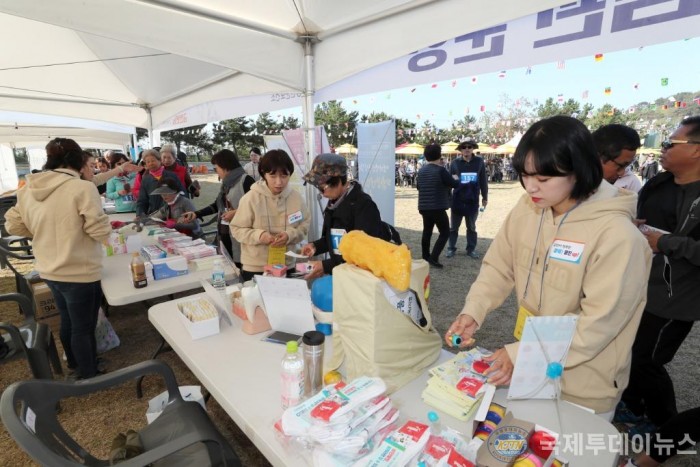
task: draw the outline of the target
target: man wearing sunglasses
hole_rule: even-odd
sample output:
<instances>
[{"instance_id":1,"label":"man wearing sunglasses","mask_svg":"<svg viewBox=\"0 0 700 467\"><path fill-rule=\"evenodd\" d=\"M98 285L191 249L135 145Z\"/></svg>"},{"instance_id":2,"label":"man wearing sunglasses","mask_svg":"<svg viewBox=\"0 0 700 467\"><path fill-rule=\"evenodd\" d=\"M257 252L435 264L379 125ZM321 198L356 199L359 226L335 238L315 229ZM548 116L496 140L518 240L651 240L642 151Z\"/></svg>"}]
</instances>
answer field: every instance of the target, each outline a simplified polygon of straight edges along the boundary
<instances>
[{"instance_id":1,"label":"man wearing sunglasses","mask_svg":"<svg viewBox=\"0 0 700 467\"><path fill-rule=\"evenodd\" d=\"M659 171L658 164L653 155L649 154L647 157L640 170L640 176L641 174L643 184L644 184L656 175Z\"/></svg>"},{"instance_id":2,"label":"man wearing sunglasses","mask_svg":"<svg viewBox=\"0 0 700 467\"><path fill-rule=\"evenodd\" d=\"M636 157L636 151L641 145L639 134L633 128L619 124L609 124L601 127L592 133L594 140L603 168L603 176L605 180L612 184L619 186L617 182L621 179L626 176L628 167L633 163ZM631 174L634 179L629 186L631 191L638 192L641 187L641 184L634 174Z\"/></svg>"},{"instance_id":3,"label":"man wearing sunglasses","mask_svg":"<svg viewBox=\"0 0 700 467\"><path fill-rule=\"evenodd\" d=\"M666 170L647 182L639 193L637 220L649 228L640 226L654 254L649 280L647 302L633 346L630 382L622 397L625 407L616 416L619 421L643 422L643 416L647 415L652 425L661 426L677 413L673 382L663 365L671 362L696 320L700 320L700 115L683 120L667 141L662 142L661 166ZM689 367L686 371L697 372L697 367ZM646 428L655 428L646 422Z\"/></svg>"}]
</instances>

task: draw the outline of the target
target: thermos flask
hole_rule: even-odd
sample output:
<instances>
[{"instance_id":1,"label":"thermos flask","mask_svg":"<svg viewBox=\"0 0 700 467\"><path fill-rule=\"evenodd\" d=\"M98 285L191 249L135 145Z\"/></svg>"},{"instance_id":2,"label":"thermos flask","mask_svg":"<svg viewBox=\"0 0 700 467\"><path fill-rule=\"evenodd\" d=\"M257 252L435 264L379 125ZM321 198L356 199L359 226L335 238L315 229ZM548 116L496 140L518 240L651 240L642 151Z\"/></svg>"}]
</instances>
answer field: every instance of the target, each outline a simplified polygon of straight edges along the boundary
<instances>
[{"instance_id":1,"label":"thermos flask","mask_svg":"<svg viewBox=\"0 0 700 467\"><path fill-rule=\"evenodd\" d=\"M324 347L325 335L318 331L309 331L304 334L302 339L303 345L303 350L304 368L306 373L304 387L304 395L308 397L315 394L323 388L323 369Z\"/></svg>"}]
</instances>

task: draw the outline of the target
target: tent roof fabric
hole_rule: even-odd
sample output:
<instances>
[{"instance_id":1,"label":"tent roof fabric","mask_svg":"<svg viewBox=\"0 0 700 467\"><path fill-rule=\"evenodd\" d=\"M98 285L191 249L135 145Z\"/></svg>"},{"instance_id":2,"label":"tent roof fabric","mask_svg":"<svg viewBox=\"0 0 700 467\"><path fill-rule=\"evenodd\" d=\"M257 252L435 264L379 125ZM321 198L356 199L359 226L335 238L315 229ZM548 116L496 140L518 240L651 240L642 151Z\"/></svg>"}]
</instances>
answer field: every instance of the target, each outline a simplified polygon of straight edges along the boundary
<instances>
[{"instance_id":1,"label":"tent roof fabric","mask_svg":"<svg viewBox=\"0 0 700 467\"><path fill-rule=\"evenodd\" d=\"M358 0L351 2L336 0L271 0L261 1L191 0L55 0L51 2L0 0L0 27L6 47L0 59L0 107L9 110L85 118L149 128L149 120L154 128L187 108L224 99L279 93L296 94L329 86L362 71L464 33L504 22L564 4L569 0L539 0L519 3L511 0ZM305 76L305 52L303 37L313 36L314 76L307 80ZM253 113L284 107L271 100ZM424 27L431 22L439 22L439 27Z\"/></svg>"}]
</instances>

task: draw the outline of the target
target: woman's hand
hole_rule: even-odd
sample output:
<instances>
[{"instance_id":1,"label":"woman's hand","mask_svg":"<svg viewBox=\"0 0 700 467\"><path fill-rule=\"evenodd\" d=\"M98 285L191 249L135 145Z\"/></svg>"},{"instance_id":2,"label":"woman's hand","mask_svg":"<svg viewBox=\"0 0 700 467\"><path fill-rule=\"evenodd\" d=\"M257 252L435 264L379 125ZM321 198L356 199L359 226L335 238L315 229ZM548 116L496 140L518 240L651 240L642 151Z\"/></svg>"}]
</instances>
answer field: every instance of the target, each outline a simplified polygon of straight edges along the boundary
<instances>
[{"instance_id":1,"label":"woman's hand","mask_svg":"<svg viewBox=\"0 0 700 467\"><path fill-rule=\"evenodd\" d=\"M193 222L196 218L196 214L195 213L190 211L191 212L186 212L180 217L181 221L185 223L189 223Z\"/></svg>"},{"instance_id":2,"label":"woman's hand","mask_svg":"<svg viewBox=\"0 0 700 467\"><path fill-rule=\"evenodd\" d=\"M449 328L445 336L445 341L449 347L453 347L452 336L458 334L461 338L460 348L466 347L472 345L474 341L472 337L478 327L477 323L471 316L464 314L460 314Z\"/></svg>"},{"instance_id":3,"label":"woman's hand","mask_svg":"<svg viewBox=\"0 0 700 467\"><path fill-rule=\"evenodd\" d=\"M505 348L501 348L488 357L484 357L484 361L492 363L490 367L484 374L489 377L488 382L496 386L507 385L510 383L514 366Z\"/></svg>"},{"instance_id":4,"label":"woman's hand","mask_svg":"<svg viewBox=\"0 0 700 467\"><path fill-rule=\"evenodd\" d=\"M315 279L323 276L324 274L323 266L321 261L310 261L308 264L312 267L311 271L304 276L305 280Z\"/></svg>"},{"instance_id":5,"label":"woman's hand","mask_svg":"<svg viewBox=\"0 0 700 467\"><path fill-rule=\"evenodd\" d=\"M272 246L276 247L281 246L283 246L287 244L289 240L289 235L285 232L281 232L274 236L274 239L271 245Z\"/></svg>"},{"instance_id":6,"label":"woman's hand","mask_svg":"<svg viewBox=\"0 0 700 467\"><path fill-rule=\"evenodd\" d=\"M263 232L260 236L259 240L261 244L269 245L274 242L275 238L273 235L268 232Z\"/></svg>"},{"instance_id":7,"label":"woman's hand","mask_svg":"<svg viewBox=\"0 0 700 467\"><path fill-rule=\"evenodd\" d=\"M300 253L302 255L309 257L311 257L315 255L316 251L315 245L311 243L307 243L301 248ZM310 262L313 263L315 262Z\"/></svg>"},{"instance_id":8,"label":"woman's hand","mask_svg":"<svg viewBox=\"0 0 700 467\"><path fill-rule=\"evenodd\" d=\"M117 195L124 196L128 194L128 191L124 190L119 190L117 193L119 194Z\"/></svg>"},{"instance_id":9,"label":"woman's hand","mask_svg":"<svg viewBox=\"0 0 700 467\"><path fill-rule=\"evenodd\" d=\"M231 209L222 213L221 218L224 222L229 223L233 218L236 212L236 210L235 209Z\"/></svg>"}]
</instances>

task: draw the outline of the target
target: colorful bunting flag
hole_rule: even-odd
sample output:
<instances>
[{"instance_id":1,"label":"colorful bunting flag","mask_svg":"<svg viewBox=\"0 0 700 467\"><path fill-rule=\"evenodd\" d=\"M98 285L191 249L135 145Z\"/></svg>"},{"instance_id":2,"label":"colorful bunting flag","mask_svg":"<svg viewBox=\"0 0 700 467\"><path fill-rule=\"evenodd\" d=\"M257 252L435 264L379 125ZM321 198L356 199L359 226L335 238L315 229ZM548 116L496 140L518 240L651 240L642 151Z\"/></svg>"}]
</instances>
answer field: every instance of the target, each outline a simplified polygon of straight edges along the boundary
<instances>
[{"instance_id":1,"label":"colorful bunting flag","mask_svg":"<svg viewBox=\"0 0 700 467\"><path fill-rule=\"evenodd\" d=\"M589 95L589 91L588 90L584 90L586 91L583 91L581 96L583 100L584 99L588 99Z\"/></svg>"},{"instance_id":2,"label":"colorful bunting flag","mask_svg":"<svg viewBox=\"0 0 700 467\"><path fill-rule=\"evenodd\" d=\"M416 90L416 88L413 88L409 91L412 93L414 93Z\"/></svg>"},{"instance_id":3,"label":"colorful bunting flag","mask_svg":"<svg viewBox=\"0 0 700 467\"><path fill-rule=\"evenodd\" d=\"M435 83L431 85L431 89L432 87L433 89L438 87L438 85L439 84Z\"/></svg>"},{"instance_id":4,"label":"colorful bunting flag","mask_svg":"<svg viewBox=\"0 0 700 467\"><path fill-rule=\"evenodd\" d=\"M486 105L481 105L480 107L480 111L483 112L484 112L486 107L484 106Z\"/></svg>"},{"instance_id":5,"label":"colorful bunting flag","mask_svg":"<svg viewBox=\"0 0 700 467\"><path fill-rule=\"evenodd\" d=\"M681 102L681 108L685 108L687 107L687 103L685 102Z\"/></svg>"},{"instance_id":6,"label":"colorful bunting flag","mask_svg":"<svg viewBox=\"0 0 700 467\"><path fill-rule=\"evenodd\" d=\"M675 101L674 103L674 107L676 108L680 108L681 106L681 102L679 101Z\"/></svg>"},{"instance_id":7,"label":"colorful bunting flag","mask_svg":"<svg viewBox=\"0 0 700 467\"><path fill-rule=\"evenodd\" d=\"M611 87L606 87L604 91L605 96L606 95L610 95L612 92Z\"/></svg>"},{"instance_id":8,"label":"colorful bunting flag","mask_svg":"<svg viewBox=\"0 0 700 467\"><path fill-rule=\"evenodd\" d=\"M457 80L453 80L451 83L451 85L453 88L456 87L457 83Z\"/></svg>"},{"instance_id":9,"label":"colorful bunting flag","mask_svg":"<svg viewBox=\"0 0 700 467\"><path fill-rule=\"evenodd\" d=\"M563 94L558 94L557 99L558 103L559 101L560 103L564 101L564 99Z\"/></svg>"},{"instance_id":10,"label":"colorful bunting flag","mask_svg":"<svg viewBox=\"0 0 700 467\"><path fill-rule=\"evenodd\" d=\"M601 53L597 53L599 54L595 54L594 58L596 62L598 62L603 61L604 57L605 56Z\"/></svg>"},{"instance_id":11,"label":"colorful bunting flag","mask_svg":"<svg viewBox=\"0 0 700 467\"><path fill-rule=\"evenodd\" d=\"M524 74L528 75L531 75L532 71L532 67L530 66L529 65L526 69L526 73Z\"/></svg>"},{"instance_id":12,"label":"colorful bunting flag","mask_svg":"<svg viewBox=\"0 0 700 467\"><path fill-rule=\"evenodd\" d=\"M665 77L663 78L661 78L661 86L667 86L669 83L669 78Z\"/></svg>"},{"instance_id":13,"label":"colorful bunting flag","mask_svg":"<svg viewBox=\"0 0 700 467\"><path fill-rule=\"evenodd\" d=\"M668 109L668 105L664 104L663 106L662 104L662 110L666 110Z\"/></svg>"},{"instance_id":14,"label":"colorful bunting flag","mask_svg":"<svg viewBox=\"0 0 700 467\"><path fill-rule=\"evenodd\" d=\"M352 100L353 104L357 105L358 104L358 100L353 100L353 102Z\"/></svg>"},{"instance_id":15,"label":"colorful bunting flag","mask_svg":"<svg viewBox=\"0 0 700 467\"><path fill-rule=\"evenodd\" d=\"M561 70L565 69L565 61L563 60L559 60L561 61L557 61L557 69L559 69Z\"/></svg>"},{"instance_id":16,"label":"colorful bunting flag","mask_svg":"<svg viewBox=\"0 0 700 467\"><path fill-rule=\"evenodd\" d=\"M700 105L700 97L697 97L692 100L699 105Z\"/></svg>"},{"instance_id":17,"label":"colorful bunting flag","mask_svg":"<svg viewBox=\"0 0 700 467\"><path fill-rule=\"evenodd\" d=\"M506 74L506 71L501 71L498 73L498 77L501 78L505 78Z\"/></svg>"},{"instance_id":18,"label":"colorful bunting flag","mask_svg":"<svg viewBox=\"0 0 700 467\"><path fill-rule=\"evenodd\" d=\"M676 100L674 96L672 96L667 99L671 102L676 102Z\"/></svg>"},{"instance_id":19,"label":"colorful bunting flag","mask_svg":"<svg viewBox=\"0 0 700 467\"><path fill-rule=\"evenodd\" d=\"M638 90L639 88L639 83L634 83L633 85L633 89Z\"/></svg>"},{"instance_id":20,"label":"colorful bunting flag","mask_svg":"<svg viewBox=\"0 0 700 467\"><path fill-rule=\"evenodd\" d=\"M471 79L471 83L473 84L477 84L478 78L479 77L473 76Z\"/></svg>"}]
</instances>

